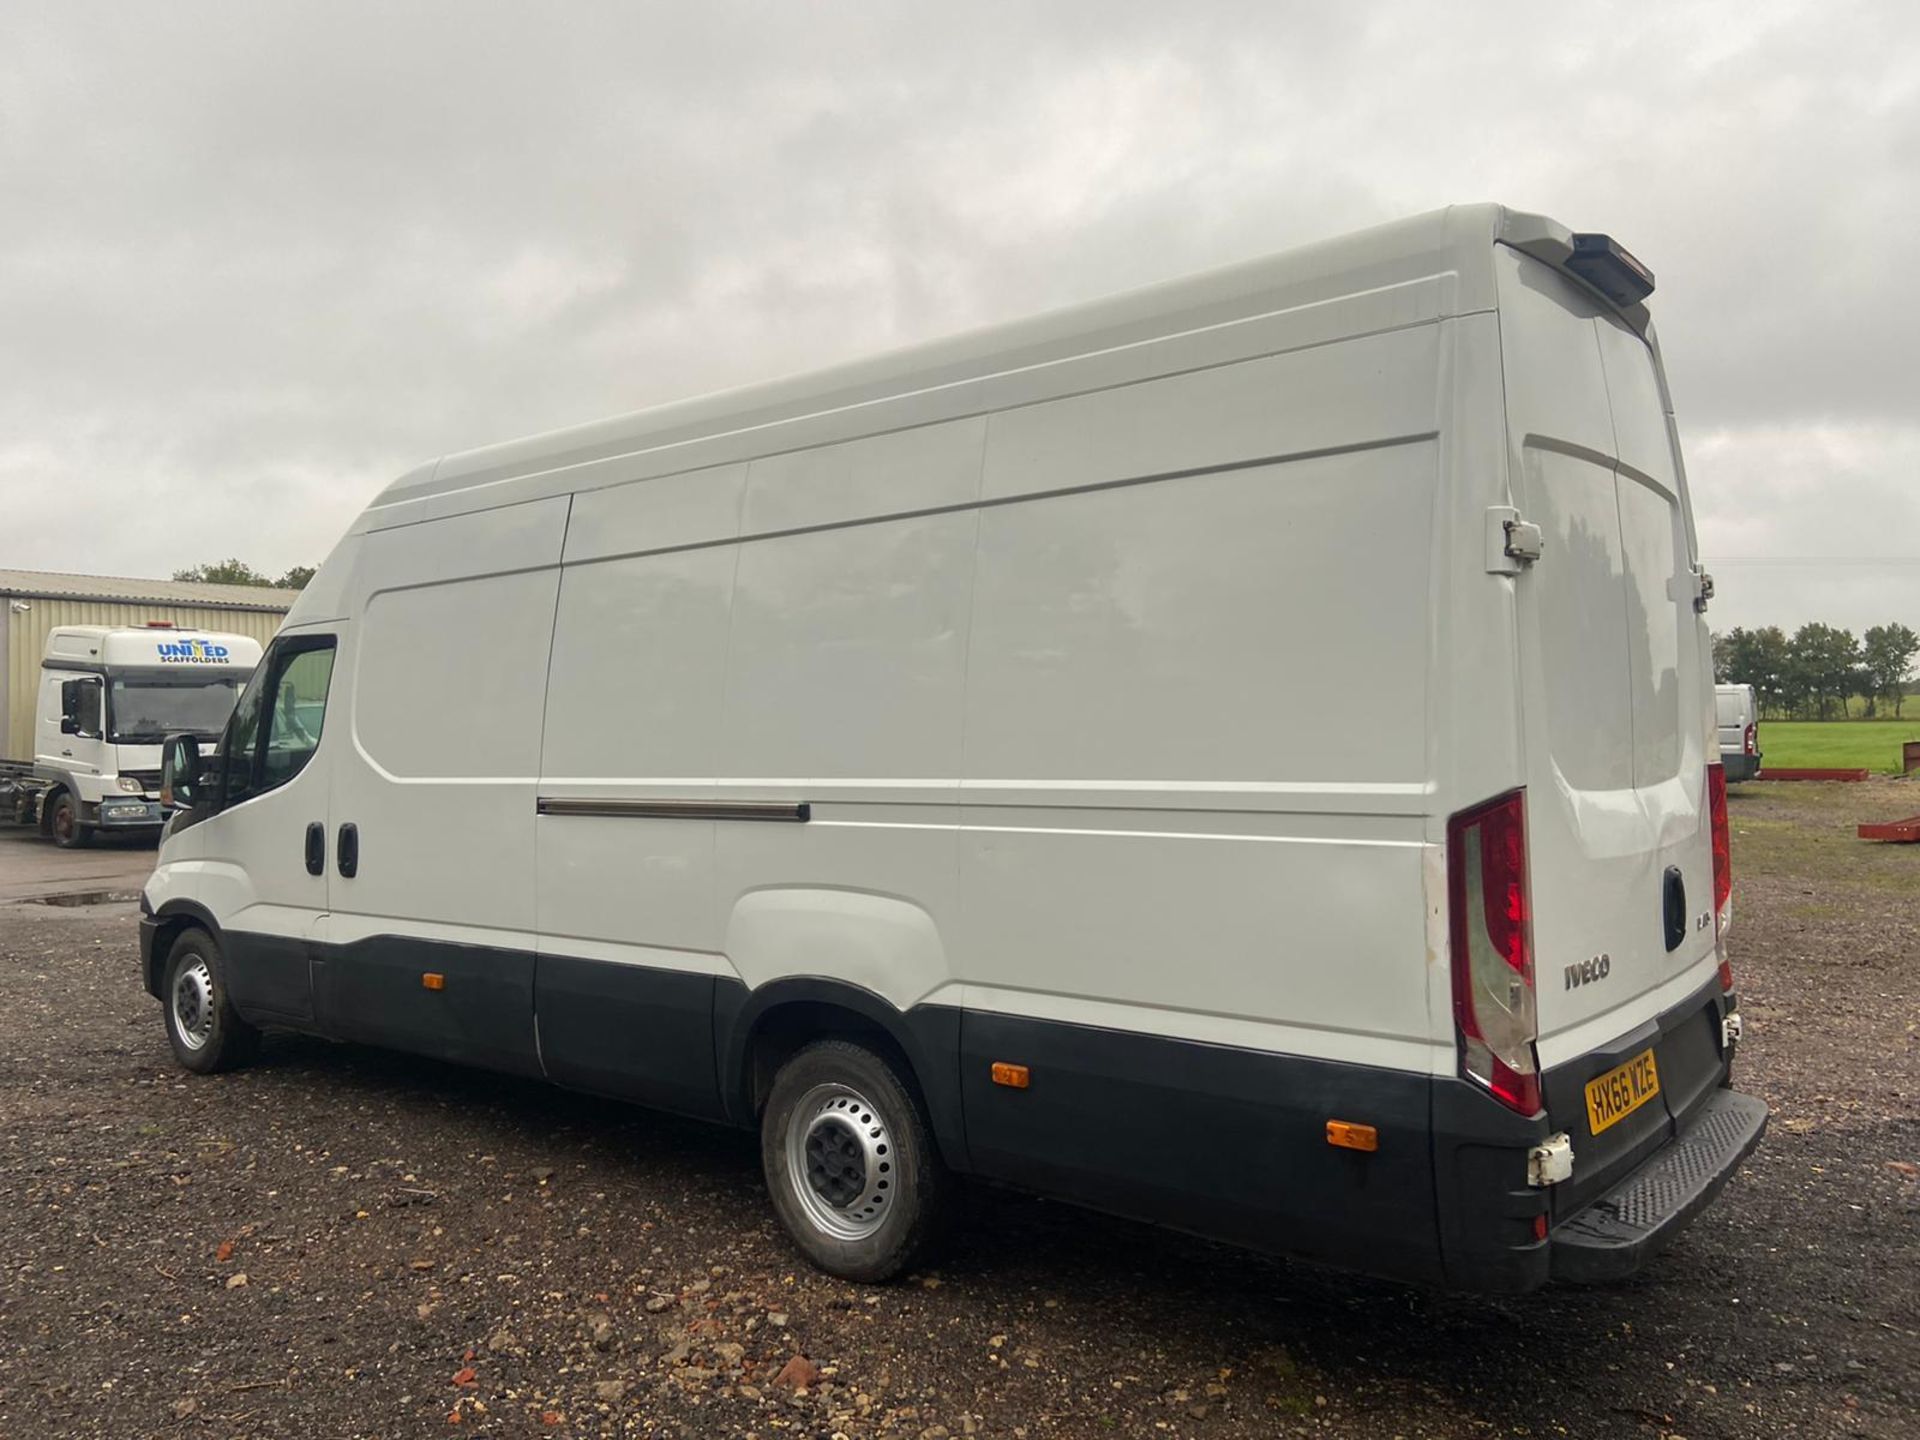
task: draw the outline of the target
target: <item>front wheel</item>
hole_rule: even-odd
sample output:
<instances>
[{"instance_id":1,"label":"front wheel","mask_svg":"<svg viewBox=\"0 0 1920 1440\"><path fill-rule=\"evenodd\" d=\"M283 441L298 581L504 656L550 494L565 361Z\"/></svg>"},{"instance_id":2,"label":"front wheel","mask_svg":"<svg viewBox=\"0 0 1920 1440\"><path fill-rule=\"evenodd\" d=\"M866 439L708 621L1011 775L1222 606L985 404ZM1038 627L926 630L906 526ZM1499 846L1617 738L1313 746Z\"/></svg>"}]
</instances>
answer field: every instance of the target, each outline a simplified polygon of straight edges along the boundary
<instances>
[{"instance_id":1,"label":"front wheel","mask_svg":"<svg viewBox=\"0 0 1920 1440\"><path fill-rule=\"evenodd\" d=\"M261 1034L234 1010L228 997L220 948L206 932L191 928L180 935L170 951L162 994L169 1040L178 1063L190 1071L205 1074L236 1068L251 1061L257 1053Z\"/></svg>"},{"instance_id":2,"label":"front wheel","mask_svg":"<svg viewBox=\"0 0 1920 1440\"><path fill-rule=\"evenodd\" d=\"M82 823L80 803L70 790L62 789L55 793L50 813L49 830L54 843L62 848L81 848L90 844L94 835L93 827Z\"/></svg>"},{"instance_id":3,"label":"front wheel","mask_svg":"<svg viewBox=\"0 0 1920 1440\"><path fill-rule=\"evenodd\" d=\"M873 1051L848 1041L826 1040L805 1047L780 1068L761 1121L763 1167L777 1214L794 1242L821 1269L846 1279L868 1283L892 1278L914 1262L941 1230L953 1182L939 1159L921 1104L891 1062Z\"/></svg>"}]
</instances>

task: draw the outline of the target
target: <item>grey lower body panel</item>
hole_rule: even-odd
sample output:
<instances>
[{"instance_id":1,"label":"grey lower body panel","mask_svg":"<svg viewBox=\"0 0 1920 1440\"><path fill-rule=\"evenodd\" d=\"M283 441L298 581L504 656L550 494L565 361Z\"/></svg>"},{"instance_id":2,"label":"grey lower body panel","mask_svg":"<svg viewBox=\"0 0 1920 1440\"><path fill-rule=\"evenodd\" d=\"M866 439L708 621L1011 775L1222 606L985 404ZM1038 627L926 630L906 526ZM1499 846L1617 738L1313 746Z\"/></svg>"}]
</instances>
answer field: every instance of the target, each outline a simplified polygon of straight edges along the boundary
<instances>
[{"instance_id":1,"label":"grey lower body panel","mask_svg":"<svg viewBox=\"0 0 1920 1440\"><path fill-rule=\"evenodd\" d=\"M1674 1138L1622 1182L1574 1216L1554 1227L1551 1238L1551 1265L1554 1278L1586 1283L1617 1281L1633 1274L1717 1194L1763 1137L1769 1115L1764 1101L1728 1089L1715 1092Z\"/></svg>"},{"instance_id":2,"label":"grey lower body panel","mask_svg":"<svg viewBox=\"0 0 1920 1440\"><path fill-rule=\"evenodd\" d=\"M1723 752L1722 761L1726 780L1730 782L1740 782L1754 779L1759 776L1761 767L1761 756L1757 754L1733 753Z\"/></svg>"}]
</instances>

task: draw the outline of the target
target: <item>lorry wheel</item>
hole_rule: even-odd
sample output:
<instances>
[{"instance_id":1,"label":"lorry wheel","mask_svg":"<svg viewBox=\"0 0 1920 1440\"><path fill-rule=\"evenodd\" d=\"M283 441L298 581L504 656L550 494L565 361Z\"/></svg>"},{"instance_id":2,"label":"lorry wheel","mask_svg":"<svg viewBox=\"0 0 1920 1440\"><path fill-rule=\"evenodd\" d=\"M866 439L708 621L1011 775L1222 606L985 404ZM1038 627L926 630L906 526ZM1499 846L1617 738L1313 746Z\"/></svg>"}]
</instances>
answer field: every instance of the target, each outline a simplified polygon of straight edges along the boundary
<instances>
[{"instance_id":1,"label":"lorry wheel","mask_svg":"<svg viewBox=\"0 0 1920 1440\"><path fill-rule=\"evenodd\" d=\"M62 848L82 848L92 843L94 828L82 823L80 804L71 792L63 788L56 792L51 803L49 831L55 843Z\"/></svg>"},{"instance_id":2,"label":"lorry wheel","mask_svg":"<svg viewBox=\"0 0 1920 1440\"><path fill-rule=\"evenodd\" d=\"M250 1062L258 1052L261 1033L238 1015L228 999L222 958L215 940L203 931L190 928L179 935L169 954L162 993L168 1037L177 1061L186 1069L203 1075L236 1068Z\"/></svg>"},{"instance_id":3,"label":"lorry wheel","mask_svg":"<svg viewBox=\"0 0 1920 1440\"><path fill-rule=\"evenodd\" d=\"M942 1229L954 1183L940 1159L921 1105L891 1062L868 1048L842 1040L825 1040L801 1049L778 1072L761 1123L763 1168L777 1214L796 1245L817 1267L844 1279L869 1283L891 1278L909 1266Z\"/></svg>"}]
</instances>

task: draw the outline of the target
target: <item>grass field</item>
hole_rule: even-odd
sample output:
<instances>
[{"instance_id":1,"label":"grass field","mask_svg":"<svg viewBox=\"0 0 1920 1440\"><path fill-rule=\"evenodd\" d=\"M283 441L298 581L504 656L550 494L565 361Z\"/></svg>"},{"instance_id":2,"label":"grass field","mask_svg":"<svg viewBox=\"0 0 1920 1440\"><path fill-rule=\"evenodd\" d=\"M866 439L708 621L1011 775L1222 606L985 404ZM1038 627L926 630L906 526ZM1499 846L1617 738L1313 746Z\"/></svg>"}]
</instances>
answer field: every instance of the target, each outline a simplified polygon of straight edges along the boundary
<instances>
[{"instance_id":1,"label":"grass field","mask_svg":"<svg viewBox=\"0 0 1920 1440\"><path fill-rule=\"evenodd\" d=\"M1763 770L1774 767L1859 767L1886 773L1900 773L1902 742L1920 739L1920 708L1915 713L1903 719L1850 720L1821 722L1763 720L1760 724L1760 747L1763 753Z\"/></svg>"}]
</instances>

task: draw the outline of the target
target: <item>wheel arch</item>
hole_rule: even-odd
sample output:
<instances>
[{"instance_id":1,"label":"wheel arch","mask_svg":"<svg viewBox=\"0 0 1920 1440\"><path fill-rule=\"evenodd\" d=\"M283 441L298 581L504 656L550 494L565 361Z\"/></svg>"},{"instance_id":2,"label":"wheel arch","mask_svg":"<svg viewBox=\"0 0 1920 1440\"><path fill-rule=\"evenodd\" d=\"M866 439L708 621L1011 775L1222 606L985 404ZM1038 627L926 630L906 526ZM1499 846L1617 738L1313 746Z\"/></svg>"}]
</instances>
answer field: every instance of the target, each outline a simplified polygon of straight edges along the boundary
<instances>
[{"instance_id":1,"label":"wheel arch","mask_svg":"<svg viewBox=\"0 0 1920 1440\"><path fill-rule=\"evenodd\" d=\"M145 982L149 994L160 998L165 967L173 946L185 930L196 929L204 930L224 954L223 938L218 922L204 906L190 900L174 899L163 903L155 913L155 931L154 940L147 958Z\"/></svg>"},{"instance_id":2,"label":"wheel arch","mask_svg":"<svg viewBox=\"0 0 1920 1440\"><path fill-rule=\"evenodd\" d=\"M965 1170L967 1158L958 1073L959 1011L954 1007L918 1004L902 1012L883 997L862 987L826 977L786 977L750 991L736 982L723 982L715 1002L715 1046L721 1097L729 1119L745 1127L756 1125L778 1069L792 1054L815 1039L844 1038L867 1044L900 1065L926 1107L936 1140L949 1169Z\"/></svg>"},{"instance_id":3,"label":"wheel arch","mask_svg":"<svg viewBox=\"0 0 1920 1440\"><path fill-rule=\"evenodd\" d=\"M57 779L50 782L39 798L37 826L39 833L44 837L50 838L52 834L53 815L57 799L63 793L75 793L69 783L64 780Z\"/></svg>"}]
</instances>

